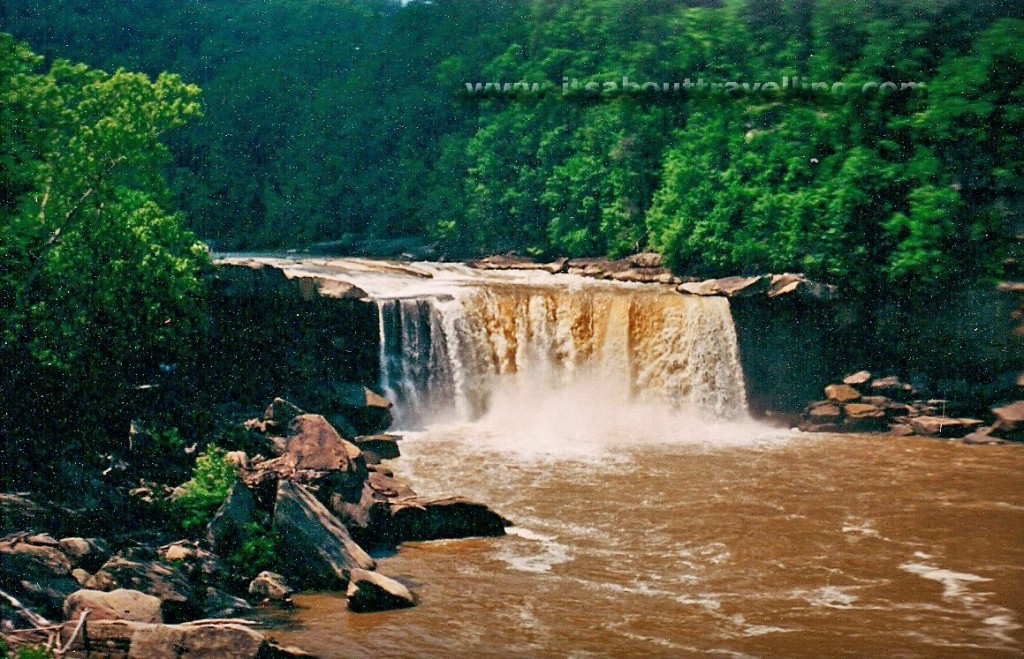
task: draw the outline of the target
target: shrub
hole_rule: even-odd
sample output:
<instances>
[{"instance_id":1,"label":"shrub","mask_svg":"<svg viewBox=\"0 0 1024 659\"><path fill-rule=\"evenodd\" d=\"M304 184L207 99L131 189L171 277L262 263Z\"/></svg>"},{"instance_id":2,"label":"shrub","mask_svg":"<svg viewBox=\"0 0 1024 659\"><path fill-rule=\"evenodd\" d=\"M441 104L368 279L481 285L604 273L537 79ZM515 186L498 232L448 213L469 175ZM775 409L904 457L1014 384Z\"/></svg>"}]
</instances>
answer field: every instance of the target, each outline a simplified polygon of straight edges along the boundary
<instances>
[{"instance_id":1,"label":"shrub","mask_svg":"<svg viewBox=\"0 0 1024 659\"><path fill-rule=\"evenodd\" d=\"M180 515L182 529L188 533L193 533L206 527L216 510L226 498L231 487L238 478L234 467L227 458L227 452L212 444L196 461L191 479L182 486L183 491L176 501Z\"/></svg>"}]
</instances>

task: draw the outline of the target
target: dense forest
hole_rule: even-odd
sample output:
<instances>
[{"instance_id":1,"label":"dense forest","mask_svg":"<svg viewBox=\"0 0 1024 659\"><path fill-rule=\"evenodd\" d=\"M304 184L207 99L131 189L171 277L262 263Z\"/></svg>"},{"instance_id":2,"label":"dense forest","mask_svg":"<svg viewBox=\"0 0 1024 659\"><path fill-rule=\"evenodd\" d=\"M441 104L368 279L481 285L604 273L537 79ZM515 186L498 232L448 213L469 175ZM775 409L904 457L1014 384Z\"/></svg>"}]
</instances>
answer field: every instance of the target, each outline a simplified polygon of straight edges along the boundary
<instances>
[{"instance_id":1,"label":"dense forest","mask_svg":"<svg viewBox=\"0 0 1024 659\"><path fill-rule=\"evenodd\" d=\"M1013 0L856 0L839 4L801 0L648 1L630 0L435 0L400 4L384 0L144 1L127 4L110 0L1 1L0 26L48 58L70 58L109 71L173 72L202 88L203 119L169 136L173 161L166 170L173 201L195 233L223 249L301 247L316 241L422 237L445 258L510 251L542 256L620 255L647 249L659 250L680 273L703 274L797 270L864 292L886 284L923 288L991 275L1022 183L1024 110L1024 8ZM736 82L747 92L621 89L623 77L637 83ZM845 93L775 88L785 79L845 86Z\"/></svg>"},{"instance_id":2,"label":"dense forest","mask_svg":"<svg viewBox=\"0 0 1024 659\"><path fill-rule=\"evenodd\" d=\"M304 248L321 240L343 250L389 240L435 259L512 252L539 257L609 255L655 250L680 275L709 275L795 271L841 285L846 346L859 346L849 359L924 374L932 380L988 382L1018 359L995 340L986 290L1007 264L1008 236L1020 234L1024 157L1024 6L1015 0L721 0L494 0L259 0L36 0L0 0L0 54L0 356L5 364L0 393L18 400L0 412L0 433L27 438L50 435L36 409L60 409L61 432L96 438L125 390L179 363L196 362L204 335L203 238L219 250Z\"/></svg>"}]
</instances>

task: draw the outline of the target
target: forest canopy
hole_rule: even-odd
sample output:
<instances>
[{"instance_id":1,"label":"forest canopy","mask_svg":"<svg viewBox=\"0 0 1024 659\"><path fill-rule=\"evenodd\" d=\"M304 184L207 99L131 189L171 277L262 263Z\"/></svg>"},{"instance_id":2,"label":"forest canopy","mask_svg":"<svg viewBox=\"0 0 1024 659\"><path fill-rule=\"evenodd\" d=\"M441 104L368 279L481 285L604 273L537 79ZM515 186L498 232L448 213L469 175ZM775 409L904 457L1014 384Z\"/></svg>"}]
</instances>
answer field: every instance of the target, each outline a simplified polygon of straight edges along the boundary
<instances>
[{"instance_id":1,"label":"forest canopy","mask_svg":"<svg viewBox=\"0 0 1024 659\"><path fill-rule=\"evenodd\" d=\"M168 138L173 160L166 170L173 202L196 233L223 249L301 247L315 241L421 237L447 258L510 251L540 256L620 255L653 248L678 272L708 275L792 270L865 291L888 284L917 288L993 275L1022 183L1024 111L1024 22L1020 3L1009 0L855 0L835 4L808 0L520 0L417 0L404 4L382 0L145 0L129 3L112 0L0 0L0 30L11 32L48 57L69 57L106 70L173 71L204 89L204 118ZM581 93L586 84L698 81L780 85L795 78L846 87L844 95L792 90L734 94L682 92Z\"/></svg>"}]
</instances>

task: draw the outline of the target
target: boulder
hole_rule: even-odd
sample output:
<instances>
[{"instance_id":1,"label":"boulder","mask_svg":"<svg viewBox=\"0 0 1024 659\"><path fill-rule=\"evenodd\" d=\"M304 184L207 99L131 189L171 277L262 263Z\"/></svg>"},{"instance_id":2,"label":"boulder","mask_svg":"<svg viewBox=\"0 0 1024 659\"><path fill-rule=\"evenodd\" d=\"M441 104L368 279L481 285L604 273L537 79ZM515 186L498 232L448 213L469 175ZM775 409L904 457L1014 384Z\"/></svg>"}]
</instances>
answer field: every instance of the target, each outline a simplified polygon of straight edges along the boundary
<instances>
[{"instance_id":1,"label":"boulder","mask_svg":"<svg viewBox=\"0 0 1024 659\"><path fill-rule=\"evenodd\" d=\"M1003 439L992 434L995 430L992 426L981 428L963 437L962 442L967 445L997 445L1007 443L1007 440Z\"/></svg>"},{"instance_id":2,"label":"boulder","mask_svg":"<svg viewBox=\"0 0 1024 659\"><path fill-rule=\"evenodd\" d=\"M0 588L51 619L61 616L64 599L82 587L71 574L72 564L59 548L48 544L32 544L23 538L15 537L0 541Z\"/></svg>"},{"instance_id":3,"label":"boulder","mask_svg":"<svg viewBox=\"0 0 1024 659\"><path fill-rule=\"evenodd\" d=\"M806 411L805 417L818 421L826 419L838 419L842 414L842 409L837 405L827 402L822 401L810 405Z\"/></svg>"},{"instance_id":4,"label":"boulder","mask_svg":"<svg viewBox=\"0 0 1024 659\"><path fill-rule=\"evenodd\" d=\"M110 552L105 541L101 539L91 538L70 537L61 539L59 545L61 550L69 560L74 568L82 568L89 571L94 571L100 568L110 557Z\"/></svg>"},{"instance_id":5,"label":"boulder","mask_svg":"<svg viewBox=\"0 0 1024 659\"><path fill-rule=\"evenodd\" d=\"M230 594L218 588L208 587L203 603L203 614L205 618L218 619L247 617L256 610L248 601Z\"/></svg>"},{"instance_id":6,"label":"boulder","mask_svg":"<svg viewBox=\"0 0 1024 659\"><path fill-rule=\"evenodd\" d=\"M1016 435L1024 433L1024 401L1018 401L1007 405L993 408L992 412L995 417L996 421L993 428L1008 435Z\"/></svg>"},{"instance_id":7,"label":"boulder","mask_svg":"<svg viewBox=\"0 0 1024 659\"><path fill-rule=\"evenodd\" d=\"M264 412L263 421L274 429L281 430L287 429L295 418L306 413L297 406L290 402L279 397L274 399Z\"/></svg>"},{"instance_id":8,"label":"boulder","mask_svg":"<svg viewBox=\"0 0 1024 659\"><path fill-rule=\"evenodd\" d=\"M824 391L825 395L828 400L843 403L849 403L861 399L861 394L851 386L843 384L833 384L825 387Z\"/></svg>"},{"instance_id":9,"label":"boulder","mask_svg":"<svg viewBox=\"0 0 1024 659\"><path fill-rule=\"evenodd\" d=\"M681 293L704 296L746 297L765 294L771 288L771 279L765 276L749 277L741 277L735 276L696 282L689 282L680 284L677 289Z\"/></svg>"},{"instance_id":10,"label":"boulder","mask_svg":"<svg viewBox=\"0 0 1024 659\"><path fill-rule=\"evenodd\" d=\"M161 603L161 612L164 621L179 622L200 617L202 613L201 601L182 567L156 560L133 560L123 556L114 556L85 584L88 589L108 592L121 588L136 590L157 597Z\"/></svg>"},{"instance_id":11,"label":"boulder","mask_svg":"<svg viewBox=\"0 0 1024 659\"><path fill-rule=\"evenodd\" d=\"M273 524L282 537L281 557L288 570L289 576L294 579L300 587L318 589L332 589L346 586L352 569L374 569L374 560L354 542L343 525L303 486L283 480L279 485Z\"/></svg>"},{"instance_id":12,"label":"boulder","mask_svg":"<svg viewBox=\"0 0 1024 659\"><path fill-rule=\"evenodd\" d=\"M77 634L70 648L71 656L101 657L105 659L181 659L186 657L197 659L311 659L311 655L294 648L285 648L271 642L261 634L241 624L206 622L175 625L154 624L121 620L99 620L88 624L85 633ZM70 642L77 626L77 621L67 621L61 631L62 643Z\"/></svg>"},{"instance_id":13,"label":"boulder","mask_svg":"<svg viewBox=\"0 0 1024 659\"><path fill-rule=\"evenodd\" d=\"M843 379L843 384L849 385L854 387L866 385L871 381L872 375L869 371L863 370L847 376Z\"/></svg>"},{"instance_id":14,"label":"boulder","mask_svg":"<svg viewBox=\"0 0 1024 659\"><path fill-rule=\"evenodd\" d=\"M854 420L871 419L882 419L885 415L885 411L876 405L860 403L852 403L845 405L844 410L847 418Z\"/></svg>"},{"instance_id":15,"label":"boulder","mask_svg":"<svg viewBox=\"0 0 1024 659\"><path fill-rule=\"evenodd\" d=\"M347 383L331 383L322 389L323 403L322 407L330 414L341 414L351 425L357 435L371 435L383 432L392 424L391 402L362 385Z\"/></svg>"},{"instance_id":16,"label":"boulder","mask_svg":"<svg viewBox=\"0 0 1024 659\"><path fill-rule=\"evenodd\" d=\"M375 612L412 607L416 604L414 596L407 587L395 580L375 572L363 570L353 570L347 591L348 608L354 612L360 613Z\"/></svg>"},{"instance_id":17,"label":"boulder","mask_svg":"<svg viewBox=\"0 0 1024 659\"><path fill-rule=\"evenodd\" d=\"M241 545L247 534L247 526L256 522L256 503L249 489L240 481L236 481L230 490L227 497L215 514L208 527L207 540L214 552L225 554L232 551Z\"/></svg>"},{"instance_id":18,"label":"boulder","mask_svg":"<svg viewBox=\"0 0 1024 659\"><path fill-rule=\"evenodd\" d=\"M296 457L296 469L327 471L337 471L351 476L355 482L362 482L366 476L366 468L360 451L356 446L342 438L323 416L306 414L295 418L289 426L290 435L285 441L285 452Z\"/></svg>"},{"instance_id":19,"label":"boulder","mask_svg":"<svg viewBox=\"0 0 1024 659\"><path fill-rule=\"evenodd\" d=\"M71 594L63 603L64 620L72 621L77 620L82 610L89 609L89 624L101 620L124 620L147 623L162 623L161 601L156 597L135 590L125 589L116 589L110 592L82 589Z\"/></svg>"},{"instance_id":20,"label":"boulder","mask_svg":"<svg viewBox=\"0 0 1024 659\"><path fill-rule=\"evenodd\" d=\"M895 376L875 379L870 383L870 389L873 393L885 395L894 398L903 400L914 397L917 393L913 386L902 382Z\"/></svg>"},{"instance_id":21,"label":"boulder","mask_svg":"<svg viewBox=\"0 0 1024 659\"><path fill-rule=\"evenodd\" d=\"M909 418L907 422L916 434L924 436L959 438L964 436L981 427L983 422L976 419L923 416Z\"/></svg>"},{"instance_id":22,"label":"boulder","mask_svg":"<svg viewBox=\"0 0 1024 659\"><path fill-rule=\"evenodd\" d=\"M360 546L372 548L395 546L388 535L389 524L391 517L391 504L416 497L416 493L405 483L396 479L391 475L380 472L371 472L358 497L347 496L344 492L334 492L330 494L327 503L331 511L342 523Z\"/></svg>"},{"instance_id":23,"label":"boulder","mask_svg":"<svg viewBox=\"0 0 1024 659\"><path fill-rule=\"evenodd\" d=\"M248 593L252 596L260 600L284 601L289 599L291 595L295 592L282 575L268 571L264 571L251 581L248 588Z\"/></svg>"},{"instance_id":24,"label":"boulder","mask_svg":"<svg viewBox=\"0 0 1024 659\"><path fill-rule=\"evenodd\" d=\"M390 459L396 459L400 457L400 452L398 442L400 437L395 435L381 434L382 435L364 436L356 436L352 443L361 451L367 464L380 464L381 460Z\"/></svg>"},{"instance_id":25,"label":"boulder","mask_svg":"<svg viewBox=\"0 0 1024 659\"><path fill-rule=\"evenodd\" d=\"M408 541L421 541L473 537L492 537L505 535L505 527L512 526L510 522L485 506L459 497L427 501L416 499L403 499L390 504L390 518L387 522L386 537L395 545Z\"/></svg>"}]
</instances>

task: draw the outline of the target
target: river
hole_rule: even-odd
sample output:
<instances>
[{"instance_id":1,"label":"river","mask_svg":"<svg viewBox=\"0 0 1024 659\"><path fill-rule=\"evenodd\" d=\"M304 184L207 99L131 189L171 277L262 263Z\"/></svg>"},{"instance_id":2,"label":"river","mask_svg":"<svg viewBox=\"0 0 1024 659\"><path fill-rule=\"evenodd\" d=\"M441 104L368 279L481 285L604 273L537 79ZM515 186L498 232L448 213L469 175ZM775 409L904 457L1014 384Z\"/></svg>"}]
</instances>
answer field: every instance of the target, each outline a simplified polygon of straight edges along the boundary
<instances>
[{"instance_id":1,"label":"river","mask_svg":"<svg viewBox=\"0 0 1024 659\"><path fill-rule=\"evenodd\" d=\"M1021 656L1024 650L1024 452L1018 446L974 447L934 440L863 436L807 435L760 424L746 417L742 378L726 300L694 300L634 286L597 285L568 278L551 285L550 275L480 275L440 265L417 281L375 275L355 278L381 305L383 387L399 402L403 456L390 465L422 495L462 494L488 504L515 523L507 537L404 544L394 555L380 557L379 570L412 586L421 600L417 608L368 616L349 613L340 594L302 594L294 611L274 615L272 636L324 657L465 657L896 656L900 657Z\"/></svg>"}]
</instances>

